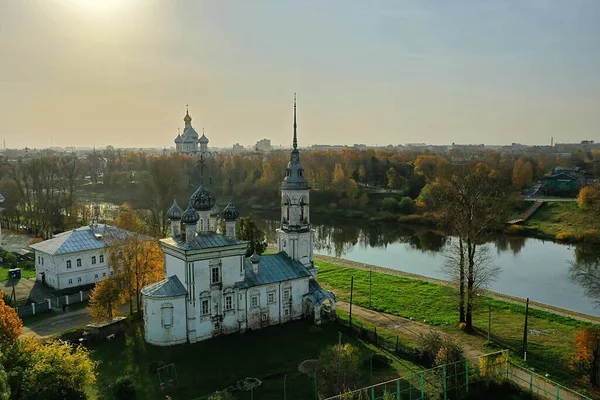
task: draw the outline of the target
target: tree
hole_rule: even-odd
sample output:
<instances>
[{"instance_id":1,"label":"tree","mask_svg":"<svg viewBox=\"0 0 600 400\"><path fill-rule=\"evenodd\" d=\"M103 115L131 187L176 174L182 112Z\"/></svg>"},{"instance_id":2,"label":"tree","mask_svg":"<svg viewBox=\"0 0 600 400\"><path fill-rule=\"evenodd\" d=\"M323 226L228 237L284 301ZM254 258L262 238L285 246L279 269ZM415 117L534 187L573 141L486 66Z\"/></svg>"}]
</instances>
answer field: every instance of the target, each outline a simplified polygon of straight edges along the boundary
<instances>
[{"instance_id":1,"label":"tree","mask_svg":"<svg viewBox=\"0 0 600 400\"><path fill-rule=\"evenodd\" d=\"M237 237L242 240L250 241L246 255L246 257L250 257L255 253L260 255L265 251L268 245L265 238L265 232L260 229L252 217L241 217L238 222L237 231Z\"/></svg>"},{"instance_id":2,"label":"tree","mask_svg":"<svg viewBox=\"0 0 600 400\"><path fill-rule=\"evenodd\" d=\"M594 251L589 255L581 255L582 251L576 253L576 261L572 262L569 270L570 278L572 281L580 285L584 290L585 295L588 297L600 307L600 256Z\"/></svg>"},{"instance_id":3,"label":"tree","mask_svg":"<svg viewBox=\"0 0 600 400\"><path fill-rule=\"evenodd\" d=\"M0 349L6 346L12 345L18 338L22 331L23 324L14 308L7 305L4 300L4 293L0 290Z\"/></svg>"},{"instance_id":4,"label":"tree","mask_svg":"<svg viewBox=\"0 0 600 400\"><path fill-rule=\"evenodd\" d=\"M533 177L533 167L531 163L523 158L519 158L515 163L513 168L512 181L513 186L516 190L520 190L525 187L531 184Z\"/></svg>"},{"instance_id":5,"label":"tree","mask_svg":"<svg viewBox=\"0 0 600 400\"><path fill-rule=\"evenodd\" d=\"M408 215L413 213L415 209L415 203L410 197L406 196L401 199L401 200L398 205L398 210L401 214Z\"/></svg>"},{"instance_id":6,"label":"tree","mask_svg":"<svg viewBox=\"0 0 600 400\"><path fill-rule=\"evenodd\" d=\"M131 377L127 376L118 378L112 388L113 394L115 400L136 400L136 395L135 384Z\"/></svg>"},{"instance_id":7,"label":"tree","mask_svg":"<svg viewBox=\"0 0 600 400\"><path fill-rule=\"evenodd\" d=\"M387 185L389 189L397 189L401 186L403 179L401 176L399 176L395 168L391 167L386 171L387 181Z\"/></svg>"},{"instance_id":8,"label":"tree","mask_svg":"<svg viewBox=\"0 0 600 400\"><path fill-rule=\"evenodd\" d=\"M143 222L133 209L128 203L124 203L120 209L117 219L115 221L115 226L128 231L133 232L141 233L145 233L146 227Z\"/></svg>"},{"instance_id":9,"label":"tree","mask_svg":"<svg viewBox=\"0 0 600 400\"><path fill-rule=\"evenodd\" d=\"M356 347L348 343L343 345L337 345L329 346L320 353L318 360L318 369L321 389L320 392L325 395L335 395L353 389L358 381L360 376L360 350Z\"/></svg>"},{"instance_id":10,"label":"tree","mask_svg":"<svg viewBox=\"0 0 600 400\"><path fill-rule=\"evenodd\" d=\"M87 398L86 394L96 381L95 369L96 365L90 358L87 350L80 346L74 349L66 344L62 344L57 341L50 341L44 344L32 338L26 338L17 341L1 358L5 369L10 372L9 378L10 390L14 400L36 399L59 400L65 399L74 400L83 400Z\"/></svg>"},{"instance_id":11,"label":"tree","mask_svg":"<svg viewBox=\"0 0 600 400\"><path fill-rule=\"evenodd\" d=\"M574 353L569 361L572 369L576 370L588 375L591 383L597 387L600 383L600 327L596 326L590 326L582 329L577 332L574 339Z\"/></svg>"},{"instance_id":12,"label":"tree","mask_svg":"<svg viewBox=\"0 0 600 400\"><path fill-rule=\"evenodd\" d=\"M452 338L435 331L431 331L428 333L420 336L421 349L421 353L435 365L440 366L446 364L454 363L465 359L464 351L460 345Z\"/></svg>"},{"instance_id":13,"label":"tree","mask_svg":"<svg viewBox=\"0 0 600 400\"><path fill-rule=\"evenodd\" d=\"M118 313L120 304L122 304L122 295L115 279L108 277L96 283L89 300L88 311L95 322L100 322L111 321Z\"/></svg>"},{"instance_id":14,"label":"tree","mask_svg":"<svg viewBox=\"0 0 600 400\"><path fill-rule=\"evenodd\" d=\"M591 210L596 212L600 212L600 184L596 183L592 185L586 186L580 189L579 194L577 199L577 203L580 208L584 210Z\"/></svg>"},{"instance_id":15,"label":"tree","mask_svg":"<svg viewBox=\"0 0 600 400\"><path fill-rule=\"evenodd\" d=\"M467 249L464 245L462 239L458 238L458 244L454 241L447 249L445 253L445 261L442 267L444 273L452 282L457 282L459 286L458 298L459 312L463 313L467 306L466 302L467 296L473 298L482 292L481 290L487 288L496 278L500 272L500 268L494 264L488 247L477 246L472 257L472 270L470 273L471 286L467 294L465 291L465 262L470 258L467 253ZM466 322L462 320L458 322Z\"/></svg>"},{"instance_id":16,"label":"tree","mask_svg":"<svg viewBox=\"0 0 600 400\"><path fill-rule=\"evenodd\" d=\"M441 219L448 229L459 238L459 245L464 245L464 252L458 253L464 256L464 260L457 265L459 271L458 276L459 290L462 296L466 296L466 310L460 309L460 322L465 322L468 329L472 329L472 313L477 289L476 284L476 258L478 243L483 234L497 224L501 224L508 213L510 196L509 183L504 176L482 164L457 165L449 175L441 177L438 181L439 186L432 190L428 199L428 207L437 210Z\"/></svg>"},{"instance_id":17,"label":"tree","mask_svg":"<svg viewBox=\"0 0 600 400\"><path fill-rule=\"evenodd\" d=\"M0 364L0 400L10 400L11 396L10 384L9 382L8 375L4 368L2 364Z\"/></svg>"},{"instance_id":18,"label":"tree","mask_svg":"<svg viewBox=\"0 0 600 400\"><path fill-rule=\"evenodd\" d=\"M128 301L131 315L136 304L138 315L142 316L140 291L144 286L164 279L164 260L162 251L157 241L145 236L122 231L112 231L105 235L109 250L108 263L118 284L122 289L124 298Z\"/></svg>"}]
</instances>

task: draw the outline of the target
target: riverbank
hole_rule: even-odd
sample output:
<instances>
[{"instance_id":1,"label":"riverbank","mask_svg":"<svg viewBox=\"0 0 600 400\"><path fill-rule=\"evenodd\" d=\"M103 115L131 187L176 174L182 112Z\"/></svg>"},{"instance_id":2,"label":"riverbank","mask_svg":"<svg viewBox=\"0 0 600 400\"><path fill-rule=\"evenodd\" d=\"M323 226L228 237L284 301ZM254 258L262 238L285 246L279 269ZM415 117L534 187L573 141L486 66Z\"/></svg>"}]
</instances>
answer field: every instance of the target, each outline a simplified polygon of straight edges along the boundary
<instances>
[{"instance_id":1,"label":"riverbank","mask_svg":"<svg viewBox=\"0 0 600 400\"><path fill-rule=\"evenodd\" d=\"M334 292L340 301L346 302L350 301L350 282L353 275L354 281L353 303L376 311L395 315L435 327L456 336L464 345L479 348L489 348L490 344L485 344L490 320L492 348L509 349L517 358L522 352L523 329L525 316L524 300L491 292L479 298L473 316L476 335L468 334L457 327L458 318L456 290L450 282L327 256L315 255L315 261L319 268L318 276L322 286ZM528 361L526 366L540 372L547 373L556 380L565 383L577 381L579 387L587 387L580 381L581 377L569 368L569 359L572 354L574 336L579 329L592 323L600 323L600 318L532 302L529 309Z\"/></svg>"}]
</instances>

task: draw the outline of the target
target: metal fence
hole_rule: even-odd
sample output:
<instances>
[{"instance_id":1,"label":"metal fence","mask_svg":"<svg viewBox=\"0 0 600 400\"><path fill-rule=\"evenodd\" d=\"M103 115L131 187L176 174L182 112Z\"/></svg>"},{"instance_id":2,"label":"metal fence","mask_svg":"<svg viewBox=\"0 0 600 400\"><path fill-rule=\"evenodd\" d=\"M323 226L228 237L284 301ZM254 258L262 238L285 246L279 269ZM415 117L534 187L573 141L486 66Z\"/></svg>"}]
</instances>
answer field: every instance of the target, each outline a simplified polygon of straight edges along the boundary
<instances>
[{"instance_id":1,"label":"metal fence","mask_svg":"<svg viewBox=\"0 0 600 400\"><path fill-rule=\"evenodd\" d=\"M367 399L371 400L404 399L420 400L431 399L456 399L468 393L473 386L480 382L500 381L507 378L509 371L508 351L505 350L480 356L473 359L452 363L415 373L392 380L363 388L350 392L327 398L327 400L342 400Z\"/></svg>"},{"instance_id":2,"label":"metal fence","mask_svg":"<svg viewBox=\"0 0 600 400\"><path fill-rule=\"evenodd\" d=\"M591 398L576 392L557 383L552 381L541 375L513 363L509 363L509 372L508 379L527 391L537 395L542 398L560 400L591 400Z\"/></svg>"},{"instance_id":3,"label":"metal fence","mask_svg":"<svg viewBox=\"0 0 600 400\"><path fill-rule=\"evenodd\" d=\"M89 300L91 294L91 290L87 291L81 291L75 294L59 296L52 296L44 301L39 303L31 303L31 305L16 308L17 313L20 318L46 312L52 309L61 310L67 306Z\"/></svg>"}]
</instances>

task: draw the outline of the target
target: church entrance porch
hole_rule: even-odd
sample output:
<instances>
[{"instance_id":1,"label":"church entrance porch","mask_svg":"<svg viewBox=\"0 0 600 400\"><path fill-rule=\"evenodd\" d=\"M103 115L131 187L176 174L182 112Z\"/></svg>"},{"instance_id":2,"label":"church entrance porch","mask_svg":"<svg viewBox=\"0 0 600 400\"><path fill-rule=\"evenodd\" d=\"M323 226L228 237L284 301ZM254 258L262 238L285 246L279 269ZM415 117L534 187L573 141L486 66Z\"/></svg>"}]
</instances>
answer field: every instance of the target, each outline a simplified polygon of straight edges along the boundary
<instances>
[{"instance_id":1,"label":"church entrance porch","mask_svg":"<svg viewBox=\"0 0 600 400\"><path fill-rule=\"evenodd\" d=\"M321 288L316 281L310 281L310 292L304 296L303 304L304 316L307 318L313 318L315 325L320 325L323 320L331 320L335 319L336 300L334 294Z\"/></svg>"}]
</instances>

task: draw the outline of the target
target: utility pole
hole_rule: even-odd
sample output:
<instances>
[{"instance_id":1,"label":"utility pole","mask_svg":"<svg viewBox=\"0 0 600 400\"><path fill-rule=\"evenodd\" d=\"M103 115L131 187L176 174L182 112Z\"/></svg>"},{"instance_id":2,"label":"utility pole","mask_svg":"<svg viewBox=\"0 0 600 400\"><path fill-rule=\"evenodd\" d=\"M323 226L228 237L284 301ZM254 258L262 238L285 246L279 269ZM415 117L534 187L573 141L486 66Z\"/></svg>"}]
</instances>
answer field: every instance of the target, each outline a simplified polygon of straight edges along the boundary
<instances>
[{"instance_id":1,"label":"utility pole","mask_svg":"<svg viewBox=\"0 0 600 400\"><path fill-rule=\"evenodd\" d=\"M354 279L352 275L351 280L351 289L350 298L349 317L349 326L352 327L352 310L353 292L353 283Z\"/></svg>"},{"instance_id":2,"label":"utility pole","mask_svg":"<svg viewBox=\"0 0 600 400\"><path fill-rule=\"evenodd\" d=\"M373 266L369 265L369 279L370 283L369 290L369 308L372 309L372 267Z\"/></svg>"},{"instance_id":3,"label":"utility pole","mask_svg":"<svg viewBox=\"0 0 600 400\"><path fill-rule=\"evenodd\" d=\"M487 339L488 343L491 343L490 339L491 331L491 300L488 296L488 330Z\"/></svg>"},{"instance_id":4,"label":"utility pole","mask_svg":"<svg viewBox=\"0 0 600 400\"><path fill-rule=\"evenodd\" d=\"M524 328L523 349L523 358L526 363L527 360L527 344L528 324L528 314L529 298L527 298L526 305L525 321Z\"/></svg>"}]
</instances>

